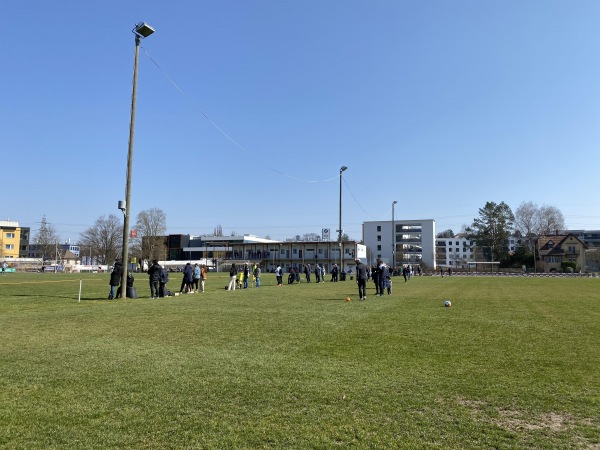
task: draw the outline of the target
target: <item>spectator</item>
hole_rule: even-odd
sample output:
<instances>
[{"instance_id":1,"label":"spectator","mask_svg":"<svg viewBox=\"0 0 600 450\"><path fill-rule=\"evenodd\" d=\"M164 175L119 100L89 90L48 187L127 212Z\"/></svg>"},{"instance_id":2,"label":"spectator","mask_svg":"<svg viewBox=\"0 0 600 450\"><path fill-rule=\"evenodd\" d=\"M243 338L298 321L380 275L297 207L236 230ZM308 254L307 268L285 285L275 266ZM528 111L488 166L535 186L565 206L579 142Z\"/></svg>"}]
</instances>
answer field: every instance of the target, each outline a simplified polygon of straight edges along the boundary
<instances>
[{"instance_id":1,"label":"spectator","mask_svg":"<svg viewBox=\"0 0 600 450\"><path fill-rule=\"evenodd\" d=\"M193 284L193 270L191 265L192 264L188 262L184 268L183 272L183 277L182 282L180 288L180 295L185 291L187 293L193 293L192 282Z\"/></svg>"},{"instance_id":2,"label":"spectator","mask_svg":"<svg viewBox=\"0 0 600 450\"><path fill-rule=\"evenodd\" d=\"M204 292L205 288L205 283L207 276L207 268L205 264L203 264L201 268L201 272L200 276L201 280L200 279L201 292Z\"/></svg>"},{"instance_id":3,"label":"spectator","mask_svg":"<svg viewBox=\"0 0 600 450\"><path fill-rule=\"evenodd\" d=\"M196 293L198 293L199 288L199 284L201 277L201 269L197 263L194 265L193 272L193 277L192 281L191 292Z\"/></svg>"},{"instance_id":4,"label":"spectator","mask_svg":"<svg viewBox=\"0 0 600 450\"><path fill-rule=\"evenodd\" d=\"M121 279L123 272L123 266L120 261L116 260L113 267L110 278L110 291L108 299L114 299L114 290L115 286L120 286Z\"/></svg>"},{"instance_id":5,"label":"spectator","mask_svg":"<svg viewBox=\"0 0 600 450\"><path fill-rule=\"evenodd\" d=\"M237 270L234 262L233 264L232 262L229 273L230 274L230 278L227 290L235 290L235 285Z\"/></svg>"},{"instance_id":6,"label":"spectator","mask_svg":"<svg viewBox=\"0 0 600 450\"><path fill-rule=\"evenodd\" d=\"M356 260L356 274L359 293L359 297L361 301L366 300L366 285L368 278L367 270L364 264L360 260Z\"/></svg>"},{"instance_id":7,"label":"spectator","mask_svg":"<svg viewBox=\"0 0 600 450\"><path fill-rule=\"evenodd\" d=\"M167 282L168 284L169 278L169 271L165 268L161 268L159 278L159 297L165 297L169 296L170 293L166 287Z\"/></svg>"},{"instance_id":8,"label":"spectator","mask_svg":"<svg viewBox=\"0 0 600 450\"><path fill-rule=\"evenodd\" d=\"M152 265L148 270L149 281L150 287L151 297L152 299L160 297L159 289L162 267L158 263L155 258Z\"/></svg>"},{"instance_id":9,"label":"spectator","mask_svg":"<svg viewBox=\"0 0 600 450\"><path fill-rule=\"evenodd\" d=\"M247 262L244 264L243 271L243 287L244 289L248 288L248 279L250 271L248 263Z\"/></svg>"},{"instance_id":10,"label":"spectator","mask_svg":"<svg viewBox=\"0 0 600 450\"><path fill-rule=\"evenodd\" d=\"M283 272L283 270L279 264L275 270L276 277L277 281L277 286L282 286Z\"/></svg>"},{"instance_id":11,"label":"spectator","mask_svg":"<svg viewBox=\"0 0 600 450\"><path fill-rule=\"evenodd\" d=\"M259 288L260 286L260 284L261 270L259 265L255 265L254 271L254 275L256 284L256 287Z\"/></svg>"}]
</instances>

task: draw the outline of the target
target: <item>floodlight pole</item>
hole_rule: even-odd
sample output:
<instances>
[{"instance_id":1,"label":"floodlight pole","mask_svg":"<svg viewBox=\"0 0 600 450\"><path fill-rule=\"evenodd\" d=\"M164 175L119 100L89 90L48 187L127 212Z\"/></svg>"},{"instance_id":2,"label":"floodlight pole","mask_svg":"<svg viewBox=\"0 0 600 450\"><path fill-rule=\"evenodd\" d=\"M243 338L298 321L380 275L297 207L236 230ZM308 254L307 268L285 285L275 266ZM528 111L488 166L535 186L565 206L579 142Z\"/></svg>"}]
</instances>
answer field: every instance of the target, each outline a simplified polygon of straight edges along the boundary
<instances>
[{"instance_id":1,"label":"floodlight pole","mask_svg":"<svg viewBox=\"0 0 600 450\"><path fill-rule=\"evenodd\" d=\"M138 23L133 30L135 38L135 49L131 107L130 126L128 149L125 204L124 217L122 257L122 261L124 269L121 280L121 298L126 298L127 274L129 269L128 256L129 235L130 221L130 208L131 186L134 136L134 129L136 108L137 86L138 62L140 40L152 34L155 31L145 23Z\"/></svg>"},{"instance_id":2,"label":"floodlight pole","mask_svg":"<svg viewBox=\"0 0 600 450\"><path fill-rule=\"evenodd\" d=\"M340 185L339 190L339 226L338 233L340 256L340 266L337 273L340 273L343 269L343 238L342 233L343 235L342 224L342 173L348 168L345 166L341 166L339 173L339 181Z\"/></svg>"}]
</instances>

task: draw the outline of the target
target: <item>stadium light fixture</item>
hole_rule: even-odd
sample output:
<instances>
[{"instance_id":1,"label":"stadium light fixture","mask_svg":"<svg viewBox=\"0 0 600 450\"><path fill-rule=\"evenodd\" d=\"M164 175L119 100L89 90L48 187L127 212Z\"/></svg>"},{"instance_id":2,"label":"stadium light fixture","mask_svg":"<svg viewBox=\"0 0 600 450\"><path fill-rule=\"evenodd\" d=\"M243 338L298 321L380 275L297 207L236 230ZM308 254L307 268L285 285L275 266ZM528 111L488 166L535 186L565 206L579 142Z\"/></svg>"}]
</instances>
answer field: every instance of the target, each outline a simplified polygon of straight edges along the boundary
<instances>
[{"instance_id":1,"label":"stadium light fixture","mask_svg":"<svg viewBox=\"0 0 600 450\"><path fill-rule=\"evenodd\" d=\"M343 242L342 237L343 239L342 220L342 173L347 170L347 166L341 166L339 173L340 180L339 197L339 227L338 232L340 255L340 266L337 273L340 273L343 269Z\"/></svg>"},{"instance_id":2,"label":"stadium light fixture","mask_svg":"<svg viewBox=\"0 0 600 450\"><path fill-rule=\"evenodd\" d=\"M135 25L132 31L135 37L135 45L134 66L132 96L131 105L130 128L128 150L126 186L126 194L125 205L119 204L119 208L124 205L124 220L123 234L122 261L124 268L121 280L121 298L126 298L127 273L129 269L128 256L128 249L129 241L131 184L133 153L135 114L136 108L137 84L138 61L140 40L149 36L154 33L154 29L143 21Z\"/></svg>"}]
</instances>

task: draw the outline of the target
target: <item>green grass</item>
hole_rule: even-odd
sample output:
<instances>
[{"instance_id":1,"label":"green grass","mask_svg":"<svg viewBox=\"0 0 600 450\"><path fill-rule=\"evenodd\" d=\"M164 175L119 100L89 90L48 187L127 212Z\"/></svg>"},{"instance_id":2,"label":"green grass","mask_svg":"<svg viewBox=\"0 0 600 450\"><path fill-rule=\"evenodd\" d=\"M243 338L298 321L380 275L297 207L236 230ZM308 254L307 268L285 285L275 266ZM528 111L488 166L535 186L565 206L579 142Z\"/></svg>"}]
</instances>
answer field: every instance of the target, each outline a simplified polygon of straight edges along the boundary
<instances>
[{"instance_id":1,"label":"green grass","mask_svg":"<svg viewBox=\"0 0 600 450\"><path fill-rule=\"evenodd\" d=\"M562 279L419 277L406 284L396 277L393 296L376 298L370 282L367 302L359 302L354 281L274 287L274 275L264 273L262 287L225 292L226 275L210 273L205 293L150 301L145 274L135 277L139 299L108 301L108 275L9 274L0 278L0 448L214 448L273 448L306 449L323 448L414 449L501 448L595 449L600 447L600 279ZM178 289L182 275L173 275L168 287ZM83 282L81 302L77 302L80 278ZM452 308L443 308L444 299L452 300Z\"/></svg>"}]
</instances>

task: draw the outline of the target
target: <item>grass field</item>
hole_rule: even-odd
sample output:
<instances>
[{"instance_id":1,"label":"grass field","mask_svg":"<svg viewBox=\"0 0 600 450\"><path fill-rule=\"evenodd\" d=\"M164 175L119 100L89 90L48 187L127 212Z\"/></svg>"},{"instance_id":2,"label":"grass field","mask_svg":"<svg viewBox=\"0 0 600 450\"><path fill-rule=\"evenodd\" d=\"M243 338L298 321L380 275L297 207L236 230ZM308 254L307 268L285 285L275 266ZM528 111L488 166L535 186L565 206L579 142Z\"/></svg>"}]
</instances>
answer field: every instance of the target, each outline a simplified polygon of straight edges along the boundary
<instances>
[{"instance_id":1,"label":"grass field","mask_svg":"<svg viewBox=\"0 0 600 450\"><path fill-rule=\"evenodd\" d=\"M7 274L0 278L0 448L168 448L245 449L262 448L313 449L346 448L508 449L513 448L600 449L600 279L560 279L425 277L414 278L407 284L396 277L393 295L377 298L370 282L367 301L359 302L354 281L275 287L274 275L263 274L263 287L225 292L227 276L210 272L205 293L151 300L145 274L135 277L139 298L108 301L108 275ZM177 291L182 275L173 275L168 287ZM452 308L443 308L444 299L452 300ZM79 281L84 289L78 302Z\"/></svg>"}]
</instances>

